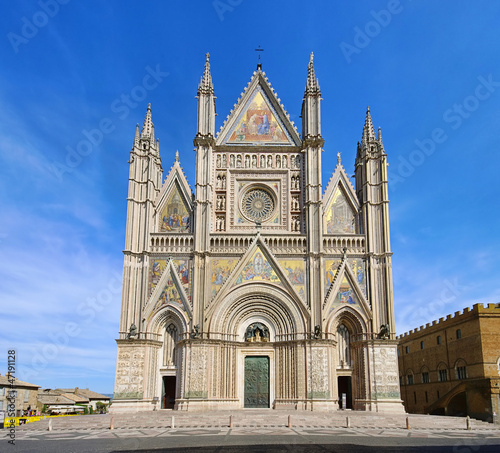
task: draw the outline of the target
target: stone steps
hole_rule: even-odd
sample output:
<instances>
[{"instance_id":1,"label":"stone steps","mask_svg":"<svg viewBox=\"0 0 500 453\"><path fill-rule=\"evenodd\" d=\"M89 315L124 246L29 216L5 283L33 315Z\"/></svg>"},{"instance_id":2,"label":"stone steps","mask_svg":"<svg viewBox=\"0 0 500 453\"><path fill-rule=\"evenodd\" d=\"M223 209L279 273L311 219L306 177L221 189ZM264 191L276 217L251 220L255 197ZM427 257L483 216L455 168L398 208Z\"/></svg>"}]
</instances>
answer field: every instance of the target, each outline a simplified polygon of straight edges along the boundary
<instances>
[{"instance_id":1,"label":"stone steps","mask_svg":"<svg viewBox=\"0 0 500 453\"><path fill-rule=\"evenodd\" d=\"M406 416L412 429L443 430L466 430L466 419L462 417L451 417L410 414L386 414L367 412L350 411L328 412L292 412L265 410L249 410L206 412L185 412L166 410L111 415L110 414L63 417L48 419L23 425L18 429L25 430L47 430L50 419L53 431L68 430L100 430L109 429L113 418L114 429L123 429L170 428L174 416L175 429L190 428L228 428L231 415L233 428L244 427L288 427L288 417L290 414L292 427L307 428L346 428L346 417L349 417L349 427L356 429L406 429ZM471 420L471 426L473 430L500 430L500 426L476 420Z\"/></svg>"}]
</instances>

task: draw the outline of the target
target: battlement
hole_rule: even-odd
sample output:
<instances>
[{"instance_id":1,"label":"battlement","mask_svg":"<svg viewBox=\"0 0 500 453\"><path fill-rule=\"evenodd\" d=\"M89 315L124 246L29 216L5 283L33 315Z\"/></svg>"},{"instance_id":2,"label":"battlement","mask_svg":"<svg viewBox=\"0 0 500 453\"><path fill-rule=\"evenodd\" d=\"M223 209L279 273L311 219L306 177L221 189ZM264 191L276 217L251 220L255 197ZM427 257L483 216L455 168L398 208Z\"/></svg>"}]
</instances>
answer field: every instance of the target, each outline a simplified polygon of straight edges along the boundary
<instances>
[{"instance_id":1,"label":"battlement","mask_svg":"<svg viewBox=\"0 0 500 453\"><path fill-rule=\"evenodd\" d=\"M485 304L479 303L473 305L471 309L468 306L461 311L456 311L453 315L449 314L445 318L443 317L421 326L404 333L395 338L398 340L404 339L412 335L424 332L429 328L436 326L443 327L454 324L465 319L479 315L484 315L491 314L500 316L500 303L493 303Z\"/></svg>"}]
</instances>

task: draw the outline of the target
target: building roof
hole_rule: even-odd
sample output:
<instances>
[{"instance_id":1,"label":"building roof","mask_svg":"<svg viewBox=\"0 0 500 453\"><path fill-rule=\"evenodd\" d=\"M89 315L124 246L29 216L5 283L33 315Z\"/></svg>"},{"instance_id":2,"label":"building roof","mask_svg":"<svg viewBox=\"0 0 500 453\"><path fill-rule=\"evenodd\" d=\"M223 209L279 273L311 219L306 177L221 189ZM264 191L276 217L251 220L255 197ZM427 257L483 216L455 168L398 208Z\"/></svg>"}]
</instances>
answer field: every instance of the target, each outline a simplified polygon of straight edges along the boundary
<instances>
[{"instance_id":1,"label":"building roof","mask_svg":"<svg viewBox=\"0 0 500 453\"><path fill-rule=\"evenodd\" d=\"M41 387L40 386L22 381L16 378L14 383L13 388L17 388L22 387L27 388L38 389ZM11 387L11 382L10 382L8 377L0 375L0 386Z\"/></svg>"},{"instance_id":2,"label":"building roof","mask_svg":"<svg viewBox=\"0 0 500 453\"><path fill-rule=\"evenodd\" d=\"M78 404L82 404L89 403L89 399L78 394L70 393L61 393L61 397L62 396L71 400L75 402L74 403Z\"/></svg>"},{"instance_id":3,"label":"building roof","mask_svg":"<svg viewBox=\"0 0 500 453\"><path fill-rule=\"evenodd\" d=\"M42 404L51 405L67 405L71 406L75 404L75 401L66 397L62 395L49 394L41 393L39 391L37 398L38 402Z\"/></svg>"},{"instance_id":4,"label":"building roof","mask_svg":"<svg viewBox=\"0 0 500 453\"><path fill-rule=\"evenodd\" d=\"M90 390L88 388L84 389L81 389L77 387L73 388L59 389L56 389L56 391L60 391L61 393L68 394L75 394L85 398L88 400L110 400L111 398L107 396L98 393Z\"/></svg>"}]
</instances>

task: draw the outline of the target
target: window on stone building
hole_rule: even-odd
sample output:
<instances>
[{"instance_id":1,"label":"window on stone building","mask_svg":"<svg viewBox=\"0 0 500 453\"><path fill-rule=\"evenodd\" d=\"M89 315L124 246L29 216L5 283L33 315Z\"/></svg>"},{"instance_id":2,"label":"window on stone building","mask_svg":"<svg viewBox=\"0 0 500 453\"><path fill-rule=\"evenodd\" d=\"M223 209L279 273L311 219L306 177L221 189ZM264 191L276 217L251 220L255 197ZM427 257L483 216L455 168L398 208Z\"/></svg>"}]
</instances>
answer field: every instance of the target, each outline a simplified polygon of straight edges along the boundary
<instances>
[{"instance_id":1,"label":"window on stone building","mask_svg":"<svg viewBox=\"0 0 500 453\"><path fill-rule=\"evenodd\" d=\"M424 349L424 341L421 341L420 344L421 349Z\"/></svg>"},{"instance_id":2,"label":"window on stone building","mask_svg":"<svg viewBox=\"0 0 500 453\"><path fill-rule=\"evenodd\" d=\"M447 381L447 370L445 369L440 369L438 373L438 378L440 382L444 382Z\"/></svg>"},{"instance_id":3,"label":"window on stone building","mask_svg":"<svg viewBox=\"0 0 500 453\"><path fill-rule=\"evenodd\" d=\"M29 400L29 390L25 390L24 398L24 402L28 402Z\"/></svg>"},{"instance_id":4,"label":"window on stone building","mask_svg":"<svg viewBox=\"0 0 500 453\"><path fill-rule=\"evenodd\" d=\"M405 349L405 353L408 354L409 352L409 346L406 346Z\"/></svg>"},{"instance_id":5,"label":"window on stone building","mask_svg":"<svg viewBox=\"0 0 500 453\"><path fill-rule=\"evenodd\" d=\"M5 387L0 387L0 396L5 396Z\"/></svg>"},{"instance_id":6,"label":"window on stone building","mask_svg":"<svg viewBox=\"0 0 500 453\"><path fill-rule=\"evenodd\" d=\"M466 379L466 366L464 365L460 366L457 366L456 370L457 378L458 380Z\"/></svg>"},{"instance_id":7,"label":"window on stone building","mask_svg":"<svg viewBox=\"0 0 500 453\"><path fill-rule=\"evenodd\" d=\"M462 338L461 329L457 329L456 332L456 339L460 339Z\"/></svg>"},{"instance_id":8,"label":"window on stone building","mask_svg":"<svg viewBox=\"0 0 500 453\"><path fill-rule=\"evenodd\" d=\"M414 378L413 374L408 374L407 377L407 381L408 385L413 385L414 383Z\"/></svg>"},{"instance_id":9,"label":"window on stone building","mask_svg":"<svg viewBox=\"0 0 500 453\"><path fill-rule=\"evenodd\" d=\"M441 343L441 337L439 334L437 337L437 345L440 345Z\"/></svg>"},{"instance_id":10,"label":"window on stone building","mask_svg":"<svg viewBox=\"0 0 500 453\"><path fill-rule=\"evenodd\" d=\"M428 383L430 382L429 373L430 372L422 372L422 383Z\"/></svg>"}]
</instances>

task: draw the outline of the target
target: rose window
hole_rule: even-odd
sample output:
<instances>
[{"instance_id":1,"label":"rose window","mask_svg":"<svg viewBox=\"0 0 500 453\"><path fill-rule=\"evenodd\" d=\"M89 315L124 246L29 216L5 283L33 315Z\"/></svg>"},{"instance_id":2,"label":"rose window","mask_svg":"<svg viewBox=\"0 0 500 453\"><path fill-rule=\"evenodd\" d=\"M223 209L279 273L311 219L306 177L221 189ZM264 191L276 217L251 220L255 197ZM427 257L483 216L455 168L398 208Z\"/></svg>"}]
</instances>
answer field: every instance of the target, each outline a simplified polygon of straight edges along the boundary
<instances>
[{"instance_id":1,"label":"rose window","mask_svg":"<svg viewBox=\"0 0 500 453\"><path fill-rule=\"evenodd\" d=\"M243 196L242 203L242 208L244 215L253 221L260 222L267 220L273 213L275 205L273 198L265 189L257 188L249 191Z\"/></svg>"}]
</instances>

